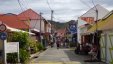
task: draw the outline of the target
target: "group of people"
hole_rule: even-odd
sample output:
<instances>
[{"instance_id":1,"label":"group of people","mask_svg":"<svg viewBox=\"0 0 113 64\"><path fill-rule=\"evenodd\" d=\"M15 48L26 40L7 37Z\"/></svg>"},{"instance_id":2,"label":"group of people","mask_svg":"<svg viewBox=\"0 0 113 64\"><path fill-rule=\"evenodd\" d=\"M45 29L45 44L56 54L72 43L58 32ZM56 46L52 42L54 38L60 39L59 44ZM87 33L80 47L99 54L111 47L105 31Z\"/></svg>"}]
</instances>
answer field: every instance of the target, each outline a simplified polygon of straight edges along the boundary
<instances>
[{"instance_id":1,"label":"group of people","mask_svg":"<svg viewBox=\"0 0 113 64\"><path fill-rule=\"evenodd\" d=\"M84 54L88 54L92 57L88 60L85 61L90 61L97 60L98 50L99 52L99 46L96 44L87 44L85 45L81 44L83 45L80 44L76 46L78 47L75 49L75 53L78 54L84 52ZM81 48L81 46L82 46L82 47Z\"/></svg>"},{"instance_id":2,"label":"group of people","mask_svg":"<svg viewBox=\"0 0 113 64\"><path fill-rule=\"evenodd\" d=\"M52 38L50 44L51 48L52 47L56 44L57 49L61 47L69 47L69 39L64 37L57 36L56 38Z\"/></svg>"}]
</instances>

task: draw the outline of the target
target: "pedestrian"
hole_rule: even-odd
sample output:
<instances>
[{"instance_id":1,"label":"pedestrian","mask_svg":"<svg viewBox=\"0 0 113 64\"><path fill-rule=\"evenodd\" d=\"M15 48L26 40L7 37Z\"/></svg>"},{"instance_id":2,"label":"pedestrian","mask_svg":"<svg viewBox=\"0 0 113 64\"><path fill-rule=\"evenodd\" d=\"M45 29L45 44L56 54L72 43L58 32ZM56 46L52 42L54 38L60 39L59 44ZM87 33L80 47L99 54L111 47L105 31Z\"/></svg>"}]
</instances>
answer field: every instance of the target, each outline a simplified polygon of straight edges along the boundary
<instances>
[{"instance_id":1,"label":"pedestrian","mask_svg":"<svg viewBox=\"0 0 113 64\"><path fill-rule=\"evenodd\" d=\"M63 36L63 47L65 47L65 38Z\"/></svg>"},{"instance_id":2,"label":"pedestrian","mask_svg":"<svg viewBox=\"0 0 113 64\"><path fill-rule=\"evenodd\" d=\"M52 49L54 43L53 36L51 34L50 39L50 45Z\"/></svg>"},{"instance_id":3,"label":"pedestrian","mask_svg":"<svg viewBox=\"0 0 113 64\"><path fill-rule=\"evenodd\" d=\"M60 45L60 37L57 37L57 43L56 41L57 49L59 49Z\"/></svg>"},{"instance_id":4,"label":"pedestrian","mask_svg":"<svg viewBox=\"0 0 113 64\"><path fill-rule=\"evenodd\" d=\"M51 49L53 46L53 38L51 38Z\"/></svg>"},{"instance_id":5,"label":"pedestrian","mask_svg":"<svg viewBox=\"0 0 113 64\"><path fill-rule=\"evenodd\" d=\"M66 47L69 47L69 39L67 38L65 39Z\"/></svg>"}]
</instances>

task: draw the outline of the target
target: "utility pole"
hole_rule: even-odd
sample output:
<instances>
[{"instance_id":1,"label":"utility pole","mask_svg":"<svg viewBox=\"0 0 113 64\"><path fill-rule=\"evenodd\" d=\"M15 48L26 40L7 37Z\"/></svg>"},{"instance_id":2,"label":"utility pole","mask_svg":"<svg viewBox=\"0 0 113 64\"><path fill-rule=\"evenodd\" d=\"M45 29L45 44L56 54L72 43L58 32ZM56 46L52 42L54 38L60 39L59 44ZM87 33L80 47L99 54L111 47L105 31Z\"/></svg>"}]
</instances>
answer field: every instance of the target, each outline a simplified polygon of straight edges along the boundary
<instances>
[{"instance_id":1,"label":"utility pole","mask_svg":"<svg viewBox=\"0 0 113 64\"><path fill-rule=\"evenodd\" d=\"M95 4L94 5L94 1L92 0L92 2L95 8L95 10L94 10L96 14L96 22L95 20L96 28L96 33L98 29L97 21L98 23L98 10Z\"/></svg>"},{"instance_id":2,"label":"utility pole","mask_svg":"<svg viewBox=\"0 0 113 64\"><path fill-rule=\"evenodd\" d=\"M97 57L100 62L101 60L101 53L99 40L98 37L99 39L98 27L98 23L97 25L98 19L98 9L96 8L95 12L96 10L96 23L95 21L96 25L96 34L97 38L96 36L96 42L98 42L98 52Z\"/></svg>"},{"instance_id":3,"label":"utility pole","mask_svg":"<svg viewBox=\"0 0 113 64\"><path fill-rule=\"evenodd\" d=\"M97 7L95 11L96 11L96 23L95 21L96 25L96 33L98 29L97 21L98 23L98 12Z\"/></svg>"},{"instance_id":4,"label":"utility pole","mask_svg":"<svg viewBox=\"0 0 113 64\"><path fill-rule=\"evenodd\" d=\"M101 60L101 56L100 43L97 41L100 41L98 39L99 35L98 30L98 23L97 25L98 19L98 9L96 7L95 5L95 7L96 11L95 9L96 15L96 23L95 21L96 25L96 34L97 38L96 36L96 42L98 42L98 45L97 43L98 47L98 52L97 57L100 62ZM105 52L106 54L106 49Z\"/></svg>"},{"instance_id":5,"label":"utility pole","mask_svg":"<svg viewBox=\"0 0 113 64\"><path fill-rule=\"evenodd\" d=\"M41 32L42 34L41 29L42 27L41 26L42 22L41 24L42 17L42 13L40 11L40 41L42 45L42 37Z\"/></svg>"},{"instance_id":6,"label":"utility pole","mask_svg":"<svg viewBox=\"0 0 113 64\"><path fill-rule=\"evenodd\" d=\"M53 20L53 15L54 11L52 9L51 11L51 41L50 39L51 43L51 47L53 47L54 43L53 45L54 41L54 38L53 37L54 33L53 30L54 32L52 24Z\"/></svg>"},{"instance_id":7,"label":"utility pole","mask_svg":"<svg viewBox=\"0 0 113 64\"><path fill-rule=\"evenodd\" d=\"M53 15L54 11L52 9L51 11L51 23L53 20ZM53 33L53 28L51 24L51 33Z\"/></svg>"}]
</instances>

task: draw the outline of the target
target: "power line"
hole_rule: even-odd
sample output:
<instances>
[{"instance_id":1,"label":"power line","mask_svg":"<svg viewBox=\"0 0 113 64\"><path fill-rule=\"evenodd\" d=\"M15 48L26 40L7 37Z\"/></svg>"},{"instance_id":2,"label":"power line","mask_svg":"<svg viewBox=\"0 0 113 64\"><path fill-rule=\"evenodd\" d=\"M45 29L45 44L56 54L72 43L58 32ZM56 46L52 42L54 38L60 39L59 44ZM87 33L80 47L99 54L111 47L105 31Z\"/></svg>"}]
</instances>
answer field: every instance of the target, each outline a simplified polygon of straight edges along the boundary
<instances>
[{"instance_id":1,"label":"power line","mask_svg":"<svg viewBox=\"0 0 113 64\"><path fill-rule=\"evenodd\" d=\"M95 34L97 36L100 34L98 33L98 25L97 22L98 22L98 9L96 7L93 0L92 0L93 5L95 6L95 8L96 9L95 12L96 12L96 21L95 24L96 24L96 29L95 32L97 33ZM98 44L98 47L99 49L98 49L98 55L97 58L98 60L100 60L100 52L102 51L100 50L100 44L99 43L97 43ZM96 40L97 40L97 37ZM105 52L106 52L106 49ZM97 34L97 35L96 34Z\"/></svg>"},{"instance_id":2,"label":"power line","mask_svg":"<svg viewBox=\"0 0 113 64\"><path fill-rule=\"evenodd\" d=\"M23 9L19 0L17 0L19 5L21 9L22 12L23 10Z\"/></svg>"},{"instance_id":3,"label":"power line","mask_svg":"<svg viewBox=\"0 0 113 64\"><path fill-rule=\"evenodd\" d=\"M92 0L92 2L95 8L96 9L93 8L85 2L82 0L80 0L81 2L89 8L94 10L95 11L97 9L96 6Z\"/></svg>"},{"instance_id":4,"label":"power line","mask_svg":"<svg viewBox=\"0 0 113 64\"><path fill-rule=\"evenodd\" d=\"M49 1L48 0L46 1L48 6L51 11L51 21L53 21L53 15L54 11L51 7Z\"/></svg>"},{"instance_id":5,"label":"power line","mask_svg":"<svg viewBox=\"0 0 113 64\"><path fill-rule=\"evenodd\" d=\"M93 0L92 1L93 5L97 11L96 5L95 5Z\"/></svg>"},{"instance_id":6,"label":"power line","mask_svg":"<svg viewBox=\"0 0 113 64\"><path fill-rule=\"evenodd\" d=\"M22 12L24 11L22 6L20 0L18 0L18 2ZM37 21L33 27L34 29L36 27L37 23ZM27 18L25 14L23 14L25 18L26 17ZM29 22L24 22L25 24ZM30 20L29 16L28 19L29 20ZM28 4L27 1L26 4ZM26 8L27 10L27 7ZM29 13L28 12L28 14L29 14Z\"/></svg>"},{"instance_id":7,"label":"power line","mask_svg":"<svg viewBox=\"0 0 113 64\"><path fill-rule=\"evenodd\" d=\"M46 1L50 10L52 10L51 6L50 5L48 0Z\"/></svg>"},{"instance_id":8,"label":"power line","mask_svg":"<svg viewBox=\"0 0 113 64\"><path fill-rule=\"evenodd\" d=\"M26 0L22 0L21 2L23 2L24 5L23 6L25 6L26 9L28 9L28 7L27 6L29 6L28 3L26 2ZM24 3L25 2L25 3ZM25 4L26 3L26 4Z\"/></svg>"},{"instance_id":9,"label":"power line","mask_svg":"<svg viewBox=\"0 0 113 64\"><path fill-rule=\"evenodd\" d=\"M36 21L35 25L32 27L35 28L36 26L38 21ZM28 2L25 0L27 6L29 6ZM41 13L41 12L40 11L40 13ZM42 20L42 19L41 18L41 20Z\"/></svg>"},{"instance_id":10,"label":"power line","mask_svg":"<svg viewBox=\"0 0 113 64\"><path fill-rule=\"evenodd\" d=\"M17 0L18 3L20 7L22 12L23 12L23 9L19 0ZM23 23L26 25L26 22ZM30 26L28 25L27 25L28 27ZM24 14L24 16L25 16L25 15Z\"/></svg>"},{"instance_id":11,"label":"power line","mask_svg":"<svg viewBox=\"0 0 113 64\"><path fill-rule=\"evenodd\" d=\"M80 0L81 2L89 8L91 8L90 5L89 5L85 2L82 0Z\"/></svg>"},{"instance_id":12,"label":"power line","mask_svg":"<svg viewBox=\"0 0 113 64\"><path fill-rule=\"evenodd\" d=\"M54 11L51 7L48 0L46 1L48 6L51 11L51 23L53 21L53 17ZM51 33L55 33L52 31L54 31L52 25L51 27Z\"/></svg>"},{"instance_id":13,"label":"power line","mask_svg":"<svg viewBox=\"0 0 113 64\"><path fill-rule=\"evenodd\" d=\"M96 15L96 23L95 21L96 25L96 32L98 29L98 24L97 26L98 16L98 10L95 5L93 0L92 1L92 2L96 10L95 9Z\"/></svg>"}]
</instances>

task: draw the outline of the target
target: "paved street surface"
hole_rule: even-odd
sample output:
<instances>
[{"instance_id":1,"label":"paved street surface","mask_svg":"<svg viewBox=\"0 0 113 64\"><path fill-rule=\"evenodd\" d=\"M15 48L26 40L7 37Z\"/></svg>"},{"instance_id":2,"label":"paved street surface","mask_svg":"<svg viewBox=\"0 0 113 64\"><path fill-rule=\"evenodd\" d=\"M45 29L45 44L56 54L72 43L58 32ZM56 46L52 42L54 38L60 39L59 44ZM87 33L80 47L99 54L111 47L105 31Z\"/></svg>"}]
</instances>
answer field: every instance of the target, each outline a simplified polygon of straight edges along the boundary
<instances>
[{"instance_id":1,"label":"paved street surface","mask_svg":"<svg viewBox=\"0 0 113 64\"><path fill-rule=\"evenodd\" d=\"M48 48L47 50L42 53L36 58L34 58L31 62L31 64L103 64L105 63L97 62L92 62L88 63L87 61L87 63L83 61L86 59L88 59L88 57L83 55L78 55L74 54L74 51L70 49L62 49L64 48L60 49L52 48Z\"/></svg>"}]
</instances>

